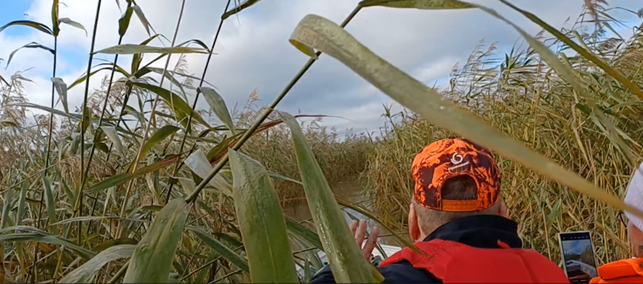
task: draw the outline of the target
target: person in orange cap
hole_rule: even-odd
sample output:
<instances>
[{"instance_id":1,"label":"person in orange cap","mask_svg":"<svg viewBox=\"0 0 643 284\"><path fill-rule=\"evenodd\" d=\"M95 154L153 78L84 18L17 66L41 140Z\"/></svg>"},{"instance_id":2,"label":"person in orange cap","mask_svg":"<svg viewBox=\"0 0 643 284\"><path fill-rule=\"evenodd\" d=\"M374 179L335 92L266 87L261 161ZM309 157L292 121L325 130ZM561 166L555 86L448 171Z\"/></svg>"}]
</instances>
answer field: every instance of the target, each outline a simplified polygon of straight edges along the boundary
<instances>
[{"instance_id":1,"label":"person in orange cap","mask_svg":"<svg viewBox=\"0 0 643 284\"><path fill-rule=\"evenodd\" d=\"M643 219L629 212L625 212L620 214L622 222L626 225L630 242L633 246L636 257L608 263L598 268L597 272L599 276L592 279L589 283L643 283ZM625 203L643 211L643 164L641 164L639 169L635 170L634 174L628 186L625 199Z\"/></svg>"},{"instance_id":2,"label":"person in orange cap","mask_svg":"<svg viewBox=\"0 0 643 284\"><path fill-rule=\"evenodd\" d=\"M408 219L410 236L421 253L409 248L405 248L384 260L377 269L385 278L385 283L569 283L563 271L554 263L534 250L520 248L523 244L517 233L517 223L507 218L507 208L500 200L501 177L499 167L489 151L469 141L462 139L446 139L432 143L423 149L413 160L411 171L415 184L413 197L410 205ZM312 283L335 283L331 270L328 265L313 277ZM375 238L369 238L361 251L367 259L373 250ZM355 236L360 235L359 230L365 230L365 226L360 226Z\"/></svg>"}]
</instances>

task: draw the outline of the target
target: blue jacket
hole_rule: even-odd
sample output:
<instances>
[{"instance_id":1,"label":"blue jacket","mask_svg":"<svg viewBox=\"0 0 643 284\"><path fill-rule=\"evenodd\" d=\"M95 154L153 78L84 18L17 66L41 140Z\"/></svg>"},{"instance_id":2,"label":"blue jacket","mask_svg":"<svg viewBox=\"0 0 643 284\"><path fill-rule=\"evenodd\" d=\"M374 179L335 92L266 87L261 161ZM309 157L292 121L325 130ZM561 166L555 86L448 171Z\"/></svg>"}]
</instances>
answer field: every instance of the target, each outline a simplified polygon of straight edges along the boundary
<instances>
[{"instance_id":1,"label":"blue jacket","mask_svg":"<svg viewBox=\"0 0 643 284\"><path fill-rule=\"evenodd\" d=\"M473 247L484 248L500 248L498 245L498 239L513 248L522 248L522 243L517 233L517 224L509 219L495 215L475 215L452 221L440 227L423 240L426 241L437 239L459 242ZM443 282L426 270L414 268L408 261L403 261L384 267L377 267L378 271L385 277L384 283L441 283ZM311 283L335 283L329 264L313 276Z\"/></svg>"}]
</instances>

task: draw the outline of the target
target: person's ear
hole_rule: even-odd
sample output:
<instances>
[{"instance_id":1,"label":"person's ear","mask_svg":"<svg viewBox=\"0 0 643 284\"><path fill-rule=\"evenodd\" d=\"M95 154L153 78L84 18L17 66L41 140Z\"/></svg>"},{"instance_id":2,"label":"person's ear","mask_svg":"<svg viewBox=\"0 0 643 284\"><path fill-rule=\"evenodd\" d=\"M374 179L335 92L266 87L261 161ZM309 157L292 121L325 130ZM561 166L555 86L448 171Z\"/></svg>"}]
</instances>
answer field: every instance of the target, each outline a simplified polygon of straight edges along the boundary
<instances>
[{"instance_id":1,"label":"person's ear","mask_svg":"<svg viewBox=\"0 0 643 284\"><path fill-rule=\"evenodd\" d=\"M508 210L505 203L501 201L500 203L498 215L499 215L503 217L508 218L509 216Z\"/></svg>"},{"instance_id":2,"label":"person's ear","mask_svg":"<svg viewBox=\"0 0 643 284\"><path fill-rule=\"evenodd\" d=\"M420 232L419 223L417 217L417 213L415 209L415 206L411 203L410 205L408 218L409 234L411 238L414 242L417 242L420 238Z\"/></svg>"},{"instance_id":3,"label":"person's ear","mask_svg":"<svg viewBox=\"0 0 643 284\"><path fill-rule=\"evenodd\" d=\"M627 227L629 239L636 257L640 257L643 256L643 252L641 248L643 244L643 231L642 231L635 226L631 221L629 221Z\"/></svg>"}]
</instances>

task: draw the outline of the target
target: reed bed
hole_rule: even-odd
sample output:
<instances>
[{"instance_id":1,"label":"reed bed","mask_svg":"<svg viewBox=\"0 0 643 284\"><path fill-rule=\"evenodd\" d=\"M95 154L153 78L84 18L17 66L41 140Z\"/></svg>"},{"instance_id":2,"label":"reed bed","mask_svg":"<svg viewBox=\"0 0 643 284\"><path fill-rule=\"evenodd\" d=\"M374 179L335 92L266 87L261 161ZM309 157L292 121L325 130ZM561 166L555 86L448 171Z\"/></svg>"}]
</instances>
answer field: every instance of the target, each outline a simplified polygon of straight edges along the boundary
<instances>
[{"instance_id":1,"label":"reed bed","mask_svg":"<svg viewBox=\"0 0 643 284\"><path fill-rule=\"evenodd\" d=\"M407 205L411 197L410 161L421 147L435 140L456 134L469 137L496 152L503 171L503 195L520 227L525 243L558 261L558 249L554 236L559 231L590 229L594 234L600 263L629 255L624 228L618 221L618 210L629 209L620 200L634 165L641 160L643 132L640 123L643 93L641 30L628 40L605 35L616 20L610 17L604 1L585 1L588 9L571 29L551 31L552 38L536 38L522 32L530 47L518 47L502 57L494 52L494 46L476 48L465 65L453 69L449 87L439 93L421 84L377 56L342 29L362 10L372 6L433 9L481 9L513 25L485 7L453 0L437 1L362 0L340 25L314 15L306 16L294 30L290 42L310 58L268 105L256 105L256 92L243 109L231 110L217 90L204 79L217 44L221 24L260 0L228 1L212 39L193 39L180 43L176 41L187 1L181 1L173 34L159 36L135 0L97 1L86 73L72 83L56 77L60 25L86 30L83 24L59 16L60 1L52 0L50 24L16 19L0 27L0 32L21 25L50 36L54 44L28 43L24 46L53 55L50 105L34 105L27 100L23 86L32 82L21 73L0 75L0 196L2 200L0 228L0 282L33 283L84 283L88 282L129 283L309 282L313 270L323 266L316 252L327 251L338 282L382 282L382 276L370 267L355 245L340 209L348 207L380 223L399 245L413 247L403 233ZM323 53L335 58L408 109L400 114L385 113L389 120L379 133L338 135L339 131L322 125L323 114L292 115L274 111L289 91ZM118 23L120 39L107 49L94 50L102 5L117 5L124 12ZM374 201L366 207L334 195L330 184L358 179L366 182L365 191ZM283 214L281 206L296 199L306 199L313 219L299 222ZM207 63L199 75L186 74L185 54L201 55ZM123 41L130 25L144 25L149 37L128 43ZM67 102L67 91L73 88L84 89L81 109L71 109ZM546 29L548 25L529 13L502 1ZM130 67L118 64L121 56L132 56ZM98 91L88 89L90 80L102 80ZM114 57L112 61L94 60L96 53ZM30 108L46 112L28 119ZM6 61L21 60L19 48ZM208 103L208 109L196 108L200 98ZM103 79L94 75L99 70L109 72ZM303 275L296 275L294 267L303 268Z\"/></svg>"}]
</instances>

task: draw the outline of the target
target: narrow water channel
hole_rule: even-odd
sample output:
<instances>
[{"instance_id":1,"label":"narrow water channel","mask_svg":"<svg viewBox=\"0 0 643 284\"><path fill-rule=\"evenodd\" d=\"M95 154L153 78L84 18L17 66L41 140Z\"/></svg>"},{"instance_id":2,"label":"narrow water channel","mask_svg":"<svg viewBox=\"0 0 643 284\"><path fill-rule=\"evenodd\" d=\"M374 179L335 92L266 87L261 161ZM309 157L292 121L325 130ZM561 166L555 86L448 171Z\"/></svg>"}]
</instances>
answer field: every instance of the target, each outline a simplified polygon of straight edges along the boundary
<instances>
[{"instance_id":1,"label":"narrow water channel","mask_svg":"<svg viewBox=\"0 0 643 284\"><path fill-rule=\"evenodd\" d=\"M341 182L330 186L334 193L354 203L365 207L368 209L365 195L362 186L356 181L350 181L346 182ZM313 220L307 203L305 199L301 200L288 203L283 209L284 213L293 218L299 221ZM368 224L368 229L369 235L371 230L376 224L374 221L367 218L360 213L350 208L343 208L344 216L347 226L353 220L352 216L359 219L366 219ZM397 246L397 242L393 241L391 237L385 237L383 238L379 238L379 242L383 244L391 243ZM380 228L380 236L388 235L389 233Z\"/></svg>"},{"instance_id":2,"label":"narrow water channel","mask_svg":"<svg viewBox=\"0 0 643 284\"><path fill-rule=\"evenodd\" d=\"M363 201L364 196L361 192L362 188L357 182L342 182L331 186L332 189L335 194L345 198L355 203L359 203ZM308 205L305 199L302 200L294 201L287 204L283 209L284 213L299 221L305 221L312 218ZM351 209L345 208L344 216L348 225L352 220L346 212L358 218L364 218L362 214Z\"/></svg>"}]
</instances>

